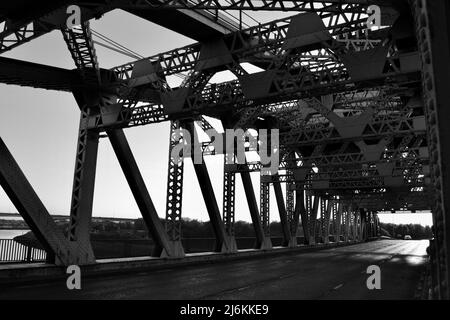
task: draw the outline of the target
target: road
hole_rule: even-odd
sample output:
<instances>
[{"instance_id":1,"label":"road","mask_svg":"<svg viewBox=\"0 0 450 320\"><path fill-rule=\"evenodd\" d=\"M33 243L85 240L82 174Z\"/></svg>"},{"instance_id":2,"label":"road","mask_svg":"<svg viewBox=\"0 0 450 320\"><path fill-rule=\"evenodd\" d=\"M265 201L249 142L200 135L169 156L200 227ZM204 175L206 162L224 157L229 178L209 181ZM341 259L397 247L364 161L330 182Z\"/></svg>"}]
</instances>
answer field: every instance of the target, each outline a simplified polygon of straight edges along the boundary
<instances>
[{"instance_id":1,"label":"road","mask_svg":"<svg viewBox=\"0 0 450 320\"><path fill-rule=\"evenodd\" d=\"M0 299L118 299L255 299L259 300L270 299L292 300L297 299L413 299L415 290L426 262L426 249L428 241L381 240L373 242L312 252L299 253L230 262L169 269L130 274L86 278L82 280L82 289L78 291L69 291L63 281L4 288L0 291ZM369 265L379 265L381 270L381 290L367 290L366 281L369 276L366 272Z\"/></svg>"}]
</instances>

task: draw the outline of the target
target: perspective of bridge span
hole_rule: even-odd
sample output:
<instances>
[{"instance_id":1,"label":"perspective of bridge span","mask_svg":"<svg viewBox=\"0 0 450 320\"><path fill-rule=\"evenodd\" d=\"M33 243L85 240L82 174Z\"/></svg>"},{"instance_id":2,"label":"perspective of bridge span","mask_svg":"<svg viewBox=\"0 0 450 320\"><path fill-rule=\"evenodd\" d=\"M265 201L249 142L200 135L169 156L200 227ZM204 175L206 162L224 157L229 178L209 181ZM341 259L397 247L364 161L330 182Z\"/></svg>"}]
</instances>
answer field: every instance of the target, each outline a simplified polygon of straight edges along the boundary
<instances>
[{"instance_id":1,"label":"perspective of bridge span","mask_svg":"<svg viewBox=\"0 0 450 320\"><path fill-rule=\"evenodd\" d=\"M256 249L271 250L269 214L277 215L282 225L283 247L297 247L297 232L301 227L307 246L319 243L363 241L380 236L378 211L433 211L435 227L437 291L441 297L448 297L448 226L445 222L446 173L442 172L442 145L447 139L437 122L439 100L438 79L448 79L449 75L438 75L438 63L444 60L438 49L441 44L431 41L426 1L351 0L303 1L258 0L170 0L54 1L43 4L36 1L4 1L0 6L0 55L54 30L61 31L76 68L71 70L8 58L0 56L0 83L73 93L80 110L80 119L68 236L59 229L4 143L0 139L0 183L8 196L47 252L50 262L63 266L91 264L96 262L89 235L92 212L96 166L99 138L104 135L108 137L147 227L156 245L153 256L172 258L184 258L181 234L184 160L176 161L169 156L165 224L159 218L124 132L128 128L170 121L169 152L185 138L176 134L178 129L206 131L216 130L207 118L219 119L224 129L279 129L279 163L278 174L260 176L260 197L258 206L250 173L264 170L263 162L250 160L237 164L224 164L223 172L209 172L205 162L193 164L216 240L215 251L232 254L237 251L234 229L235 217L235 201L247 201L256 238ZM123 47L116 49L136 57L135 61L109 69L99 68L90 21L116 9L120 9L194 39L197 43L144 58ZM276 11L293 13L287 17L261 24L247 19L253 11ZM70 29L66 26L68 5L79 5L82 13L81 25ZM211 184L211 174L223 176L223 203L221 211ZM376 4L381 10L381 27L369 29L367 8ZM224 151L211 146L211 141L203 141L197 146L203 157L224 155ZM216 84L209 81L216 73L230 71L236 79ZM269 212L270 190L273 186L278 213ZM235 193L236 175L240 175L245 192L242 196ZM178 75L182 80L181 85L171 86L167 79ZM243 64L251 65L260 71L249 71ZM254 145L245 150L258 151Z\"/></svg>"}]
</instances>

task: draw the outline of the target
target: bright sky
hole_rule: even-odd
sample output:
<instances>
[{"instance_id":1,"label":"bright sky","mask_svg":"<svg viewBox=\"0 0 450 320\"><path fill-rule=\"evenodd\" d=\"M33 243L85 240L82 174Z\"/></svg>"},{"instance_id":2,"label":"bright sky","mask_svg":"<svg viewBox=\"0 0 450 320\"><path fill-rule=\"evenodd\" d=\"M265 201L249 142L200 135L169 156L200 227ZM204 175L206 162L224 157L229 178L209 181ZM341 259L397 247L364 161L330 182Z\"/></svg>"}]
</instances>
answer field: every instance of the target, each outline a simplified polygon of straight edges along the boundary
<instances>
[{"instance_id":1,"label":"bright sky","mask_svg":"<svg viewBox=\"0 0 450 320\"><path fill-rule=\"evenodd\" d=\"M432 216L431 212L406 213L397 212L393 214L391 213L379 213L380 222L384 223L403 224L420 224L424 226L433 226Z\"/></svg>"}]
</instances>

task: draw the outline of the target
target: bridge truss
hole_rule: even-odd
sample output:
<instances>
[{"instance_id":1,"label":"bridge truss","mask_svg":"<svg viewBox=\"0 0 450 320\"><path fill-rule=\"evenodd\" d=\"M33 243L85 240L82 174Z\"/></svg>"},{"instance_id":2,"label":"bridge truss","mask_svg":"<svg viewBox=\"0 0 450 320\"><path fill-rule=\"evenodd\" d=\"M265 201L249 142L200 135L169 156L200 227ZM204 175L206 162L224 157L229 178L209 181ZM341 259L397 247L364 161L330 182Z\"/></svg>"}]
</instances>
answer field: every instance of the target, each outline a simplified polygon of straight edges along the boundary
<instances>
[{"instance_id":1,"label":"bridge truss","mask_svg":"<svg viewBox=\"0 0 450 320\"><path fill-rule=\"evenodd\" d=\"M448 298L449 261L449 224L445 215L449 190L445 163L450 157L442 147L450 137L442 121L448 112L443 106L449 93L443 86L450 74L446 63L450 57L448 36L433 32L447 26L448 5L442 0L383 1L379 0L330 0L326 1L236 0L157 0L69 1L82 9L82 24L72 29L65 27L67 2L62 0L43 5L24 0L19 4L0 5L0 55L51 31L60 29L77 69L69 70L0 57L0 83L71 92L81 109L68 237L59 230L4 143L0 139L0 183L20 213L56 263L62 265L96 263L89 237L99 137L104 133L109 139L147 227L156 244L155 256L179 258L184 256L181 235L184 159L174 160L169 154L166 217L165 224L161 223L124 133L126 128L170 121L169 152L187 137L177 134L178 129L184 129L194 137L194 132L203 131L219 136L224 135L207 121L208 116L220 120L224 129L278 129L280 162L277 174L260 177L260 202L258 206L250 173L265 170L262 161L247 161L223 166L223 204L221 213L212 186L207 165L194 163L194 168L216 238L216 251L231 254L237 250L234 229L237 173L241 176L255 233L257 249L271 250L270 231L270 188L273 188L283 232L283 246L296 247L298 230L303 230L306 245L335 241L362 241L380 235L378 212L401 210L433 210L435 237L432 251L434 290L435 297ZM199 42L107 70L99 68L89 21L116 9L122 9L177 31L176 18L203 23L186 32ZM292 11L292 16L253 26L226 19L226 10L245 11ZM210 141L200 141L192 151L203 156L226 156L224 149L217 148L210 137ZM382 29L367 30L368 5L379 5L382 10ZM215 85L209 81L217 72L230 71L236 79ZM182 76L184 80L180 86L170 87L167 78L174 75ZM247 63L259 68L259 72L249 72L242 66ZM258 151L258 145L247 147L246 151Z\"/></svg>"}]
</instances>

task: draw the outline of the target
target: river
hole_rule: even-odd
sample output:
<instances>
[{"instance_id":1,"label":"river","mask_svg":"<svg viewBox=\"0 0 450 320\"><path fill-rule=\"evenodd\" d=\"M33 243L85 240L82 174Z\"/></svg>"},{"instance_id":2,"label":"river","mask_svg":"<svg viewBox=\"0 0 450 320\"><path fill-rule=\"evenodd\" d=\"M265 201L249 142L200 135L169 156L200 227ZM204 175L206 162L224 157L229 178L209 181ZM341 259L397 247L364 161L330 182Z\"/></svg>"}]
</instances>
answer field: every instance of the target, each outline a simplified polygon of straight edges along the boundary
<instances>
[{"instance_id":1,"label":"river","mask_svg":"<svg viewBox=\"0 0 450 320\"><path fill-rule=\"evenodd\" d=\"M10 230L0 229L0 239L12 239L17 236L22 235L30 231L28 230L13 230L15 229Z\"/></svg>"}]
</instances>

